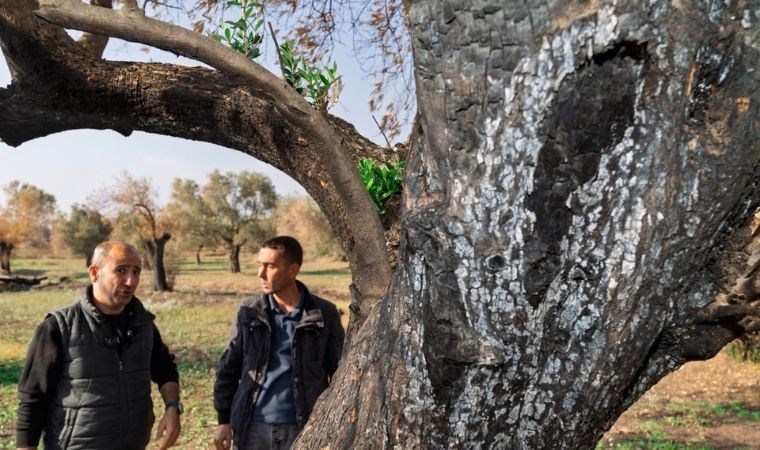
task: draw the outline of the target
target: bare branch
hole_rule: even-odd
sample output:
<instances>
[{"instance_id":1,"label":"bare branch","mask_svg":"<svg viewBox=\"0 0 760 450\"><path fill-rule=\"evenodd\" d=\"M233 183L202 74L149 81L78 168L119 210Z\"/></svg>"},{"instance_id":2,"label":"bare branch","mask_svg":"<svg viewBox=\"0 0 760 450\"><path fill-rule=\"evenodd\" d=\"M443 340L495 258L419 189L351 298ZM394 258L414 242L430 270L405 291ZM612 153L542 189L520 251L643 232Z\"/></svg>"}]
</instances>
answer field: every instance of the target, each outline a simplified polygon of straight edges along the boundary
<instances>
[{"instance_id":1,"label":"bare branch","mask_svg":"<svg viewBox=\"0 0 760 450\"><path fill-rule=\"evenodd\" d=\"M272 38L274 42L280 65L281 71L283 78L285 78L284 64L283 61L280 46L277 40L276 34L271 22L267 22L271 33Z\"/></svg>"},{"instance_id":2,"label":"bare branch","mask_svg":"<svg viewBox=\"0 0 760 450\"><path fill-rule=\"evenodd\" d=\"M388 147L389 148L391 148L391 144L383 129L383 128L378 122L374 115L375 114L371 114L372 118L385 140Z\"/></svg>"}]
</instances>

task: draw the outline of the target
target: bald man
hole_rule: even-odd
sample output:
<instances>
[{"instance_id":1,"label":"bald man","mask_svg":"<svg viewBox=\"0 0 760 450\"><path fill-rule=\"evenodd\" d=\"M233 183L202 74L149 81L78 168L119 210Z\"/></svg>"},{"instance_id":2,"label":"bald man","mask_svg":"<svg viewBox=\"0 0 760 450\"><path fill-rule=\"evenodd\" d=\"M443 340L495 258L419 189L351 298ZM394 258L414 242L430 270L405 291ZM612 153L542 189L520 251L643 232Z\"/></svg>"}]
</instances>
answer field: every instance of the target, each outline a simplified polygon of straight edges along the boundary
<instances>
[{"instance_id":1,"label":"bald man","mask_svg":"<svg viewBox=\"0 0 760 450\"><path fill-rule=\"evenodd\" d=\"M156 436L161 450L173 446L180 432L180 415L179 388L177 368L153 321L154 317L134 295L139 283L141 272L141 259L133 246L120 241L108 241L97 246L88 270L91 282L81 300L49 314L38 327L30 344L18 388L19 402L17 421L17 449L36 449L42 436L45 450L66 449L143 449L148 445L154 418L151 394L151 380L157 384L166 407L165 413L159 424Z\"/></svg>"}]
</instances>

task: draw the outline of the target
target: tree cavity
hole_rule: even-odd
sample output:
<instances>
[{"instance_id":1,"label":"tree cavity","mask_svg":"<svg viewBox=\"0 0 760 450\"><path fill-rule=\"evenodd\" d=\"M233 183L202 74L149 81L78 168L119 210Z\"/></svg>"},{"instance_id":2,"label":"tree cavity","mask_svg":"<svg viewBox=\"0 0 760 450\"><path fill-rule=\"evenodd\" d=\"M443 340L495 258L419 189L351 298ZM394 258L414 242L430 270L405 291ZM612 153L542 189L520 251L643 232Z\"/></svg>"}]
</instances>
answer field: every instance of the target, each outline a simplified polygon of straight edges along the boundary
<instances>
[{"instance_id":1,"label":"tree cavity","mask_svg":"<svg viewBox=\"0 0 760 450\"><path fill-rule=\"evenodd\" d=\"M633 123L636 88L642 62L646 55L646 45L623 41L605 52L588 59L574 72L564 78L556 93L540 131L545 140L538 156L533 188L526 201L526 207L536 214L535 226L526 240L525 254L527 266L525 284L527 298L533 309L538 306L550 284L560 270L561 242L571 224L573 213L567 202L569 195L596 175L602 154L615 146L623 138L624 130Z\"/></svg>"}]
</instances>

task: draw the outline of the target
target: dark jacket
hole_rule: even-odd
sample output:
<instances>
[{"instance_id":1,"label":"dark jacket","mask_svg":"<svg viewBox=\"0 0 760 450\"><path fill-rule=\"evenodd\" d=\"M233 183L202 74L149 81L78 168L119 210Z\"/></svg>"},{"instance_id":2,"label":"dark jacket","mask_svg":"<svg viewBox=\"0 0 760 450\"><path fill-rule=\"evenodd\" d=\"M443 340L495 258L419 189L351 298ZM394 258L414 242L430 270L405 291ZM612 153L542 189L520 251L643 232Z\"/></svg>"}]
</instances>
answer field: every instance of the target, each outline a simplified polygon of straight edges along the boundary
<instances>
[{"instance_id":1,"label":"dark jacket","mask_svg":"<svg viewBox=\"0 0 760 450\"><path fill-rule=\"evenodd\" d=\"M122 344L117 346L110 324L86 296L80 301L53 313L61 330L62 342L62 373L56 387L45 428L44 442L46 450L63 449L144 449L148 443L154 419L151 397L151 352L153 345L153 315L147 311L137 299L133 298L128 306L129 333Z\"/></svg>"},{"instance_id":2,"label":"dark jacket","mask_svg":"<svg viewBox=\"0 0 760 450\"><path fill-rule=\"evenodd\" d=\"M238 440L244 437L251 418L252 408L256 403L267 372L271 338L271 326L268 312L271 304L265 294L243 300L233 327L230 341L220 360L214 390L214 404L217 411L220 424L230 423L238 447L245 445ZM302 283L297 282L304 296L304 304L301 318L296 327L292 347L293 390L297 412L298 427L304 427L318 397L328 385L341 357L344 338L344 333L337 308L331 303L311 294Z\"/></svg>"}]
</instances>

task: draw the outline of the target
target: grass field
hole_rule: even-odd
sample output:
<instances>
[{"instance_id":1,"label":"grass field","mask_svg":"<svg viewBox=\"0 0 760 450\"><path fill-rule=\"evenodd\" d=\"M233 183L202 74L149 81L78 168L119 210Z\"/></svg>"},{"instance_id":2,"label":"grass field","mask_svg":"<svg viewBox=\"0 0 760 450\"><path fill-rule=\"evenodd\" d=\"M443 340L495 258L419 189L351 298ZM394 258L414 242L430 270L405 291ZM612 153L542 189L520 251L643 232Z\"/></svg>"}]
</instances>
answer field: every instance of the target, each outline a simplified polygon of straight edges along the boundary
<instances>
[{"instance_id":1,"label":"grass field","mask_svg":"<svg viewBox=\"0 0 760 450\"><path fill-rule=\"evenodd\" d=\"M653 388L622 417L596 448L625 450L642 449L674 450L699 449L760 449L760 364L734 361L723 353L712 360L688 364ZM186 449L209 449L216 422L211 397L216 362L226 343L230 325L242 297L259 289L252 258L241 261L243 274L229 274L224 256L206 257L203 265L197 266L190 260L177 262L181 271L175 282L175 292L155 293L151 291L151 273L145 272L138 295L155 315L164 339L177 357L186 412L183 416L183 431L177 448ZM69 303L80 296L88 281L82 260L14 259L15 274L26 276L47 276L46 284L35 288L0 292L0 449L14 449L15 431L16 387L27 345L36 326L47 312ZM346 262L306 262L299 277L316 294L334 301L342 311L348 312L350 274ZM157 418L162 414L157 390L154 394ZM343 324L347 325L348 315L343 314Z\"/></svg>"},{"instance_id":2,"label":"grass field","mask_svg":"<svg viewBox=\"0 0 760 450\"><path fill-rule=\"evenodd\" d=\"M202 266L196 266L191 260L179 262L181 271L175 282L175 291L168 293L155 293L151 291L151 274L145 271L137 295L156 316L156 322L166 343L176 355L180 372L183 402L186 409L182 422L184 428L177 448L198 449L210 448L216 417L211 397L216 362L224 349L232 320L242 297L258 290L255 265L252 260L242 262L242 274L228 274L225 257L207 257ZM17 402L16 388L27 345L37 325L48 312L65 305L80 297L88 281L82 260L28 259L13 259L14 274L21 276L48 276L44 285L35 288L0 292L0 449L15 449L15 433L14 426ZM299 277L315 294L331 300L344 312L348 312L350 273L346 262L305 262ZM154 397L157 418L163 413L159 394L155 389ZM345 313L342 318L345 326L349 317ZM62 276L68 279L59 283Z\"/></svg>"}]
</instances>

